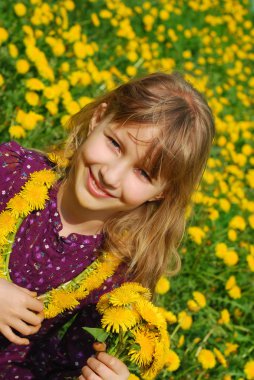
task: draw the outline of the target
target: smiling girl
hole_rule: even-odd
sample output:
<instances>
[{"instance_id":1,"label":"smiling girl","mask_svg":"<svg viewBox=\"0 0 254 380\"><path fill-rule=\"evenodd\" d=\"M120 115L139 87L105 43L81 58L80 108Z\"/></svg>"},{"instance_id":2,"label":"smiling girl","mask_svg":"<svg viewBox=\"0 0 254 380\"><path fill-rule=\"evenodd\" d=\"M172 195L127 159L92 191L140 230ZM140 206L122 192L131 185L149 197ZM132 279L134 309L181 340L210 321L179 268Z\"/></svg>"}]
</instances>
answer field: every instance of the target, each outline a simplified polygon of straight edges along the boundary
<instances>
[{"instance_id":1,"label":"smiling girl","mask_svg":"<svg viewBox=\"0 0 254 380\"><path fill-rule=\"evenodd\" d=\"M138 281L153 290L158 279L168 268L172 274L180 269L180 259L176 251L184 231L186 209L203 173L214 136L214 125L211 111L203 97L178 74L155 73L132 81L95 100L71 118L69 125L71 132L66 142L66 152L71 153L69 164L65 169L49 160L48 156L22 147L14 142L2 144L0 149L0 242L3 253L0 286L0 331L2 335L0 342L0 379L71 379L78 375L80 379L107 380L126 380L130 374L124 363L104 352L93 358L92 342L81 326L99 326L99 318L95 307L100 296L127 281ZM18 198L22 200L19 214L12 230L13 240L11 250L6 246L7 227L1 221L8 212L14 216ZM68 284L75 284L79 291L92 273L99 279L85 294L71 292L72 302L67 303ZM42 197L39 185L48 187L43 206L39 201ZM58 172L58 179L50 181L50 173ZM104 263L111 269L107 273L103 269ZM23 200L29 205L21 207Z\"/></svg>"}]
</instances>

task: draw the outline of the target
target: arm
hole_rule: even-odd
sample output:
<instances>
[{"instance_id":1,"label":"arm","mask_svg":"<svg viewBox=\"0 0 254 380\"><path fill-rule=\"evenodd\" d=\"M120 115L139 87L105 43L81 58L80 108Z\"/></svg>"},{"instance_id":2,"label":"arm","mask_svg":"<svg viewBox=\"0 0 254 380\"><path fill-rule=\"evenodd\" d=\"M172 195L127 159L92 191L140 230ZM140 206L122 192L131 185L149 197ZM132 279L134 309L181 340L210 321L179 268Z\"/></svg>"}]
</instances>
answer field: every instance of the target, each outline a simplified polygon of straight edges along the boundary
<instances>
[{"instance_id":1,"label":"arm","mask_svg":"<svg viewBox=\"0 0 254 380\"><path fill-rule=\"evenodd\" d=\"M110 355L105 352L100 352L94 357L90 357L87 361L87 365L82 368L82 374L79 378L79 380L127 380L130 374L128 368L123 362L116 358Z\"/></svg>"},{"instance_id":2,"label":"arm","mask_svg":"<svg viewBox=\"0 0 254 380\"><path fill-rule=\"evenodd\" d=\"M23 335L28 335L35 334L41 326L41 323L43 319L43 304L35 298L37 293L35 293L11 283L4 279L0 278L0 332L12 343L20 345L25 345L29 344L29 339L20 337L14 332L17 332Z\"/></svg>"}]
</instances>

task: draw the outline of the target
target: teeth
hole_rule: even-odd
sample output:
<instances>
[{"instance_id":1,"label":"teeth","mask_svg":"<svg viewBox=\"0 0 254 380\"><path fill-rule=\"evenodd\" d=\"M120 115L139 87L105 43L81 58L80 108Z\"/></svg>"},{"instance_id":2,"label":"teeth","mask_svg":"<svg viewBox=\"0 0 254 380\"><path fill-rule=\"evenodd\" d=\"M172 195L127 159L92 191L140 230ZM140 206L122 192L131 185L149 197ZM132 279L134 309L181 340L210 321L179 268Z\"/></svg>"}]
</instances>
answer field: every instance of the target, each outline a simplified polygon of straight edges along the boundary
<instances>
[{"instance_id":1,"label":"teeth","mask_svg":"<svg viewBox=\"0 0 254 380\"><path fill-rule=\"evenodd\" d=\"M106 194L106 193L101 190L97 185L93 178L91 178L92 180L92 182L94 186L97 190L97 191L103 195Z\"/></svg>"}]
</instances>

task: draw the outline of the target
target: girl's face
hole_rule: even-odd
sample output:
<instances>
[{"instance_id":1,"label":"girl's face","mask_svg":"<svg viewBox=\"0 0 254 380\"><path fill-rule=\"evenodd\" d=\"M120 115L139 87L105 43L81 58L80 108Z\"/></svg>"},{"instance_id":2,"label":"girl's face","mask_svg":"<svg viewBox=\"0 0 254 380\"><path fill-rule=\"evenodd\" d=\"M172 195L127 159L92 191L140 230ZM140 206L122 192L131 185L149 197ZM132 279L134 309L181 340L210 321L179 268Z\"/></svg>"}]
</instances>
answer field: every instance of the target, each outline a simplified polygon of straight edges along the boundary
<instances>
[{"instance_id":1,"label":"girl's face","mask_svg":"<svg viewBox=\"0 0 254 380\"><path fill-rule=\"evenodd\" d=\"M151 178L150 173L140 164L145 156L149 148L149 144L158 133L154 127L144 127L140 128L125 126L121 128L117 128L112 122L108 122L107 118L102 121L97 121L94 117L91 122L91 128L88 137L78 150L74 167L71 176L71 180L73 184L73 195L80 206L85 210L96 213L96 217L103 221L117 212L122 211L127 211L136 208L146 202L162 198L163 184L159 179Z\"/></svg>"}]
</instances>

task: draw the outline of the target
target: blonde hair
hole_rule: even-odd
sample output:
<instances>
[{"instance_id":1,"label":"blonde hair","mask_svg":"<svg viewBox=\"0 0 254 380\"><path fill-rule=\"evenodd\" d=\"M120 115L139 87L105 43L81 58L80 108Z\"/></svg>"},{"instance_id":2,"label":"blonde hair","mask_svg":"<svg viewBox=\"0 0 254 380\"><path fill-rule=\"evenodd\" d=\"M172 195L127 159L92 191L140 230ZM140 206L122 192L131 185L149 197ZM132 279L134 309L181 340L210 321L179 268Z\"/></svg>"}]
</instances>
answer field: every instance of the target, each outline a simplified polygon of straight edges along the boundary
<instances>
[{"instance_id":1,"label":"blonde hair","mask_svg":"<svg viewBox=\"0 0 254 380\"><path fill-rule=\"evenodd\" d=\"M132 211L119 213L105 222L103 229L106 238L104 248L113 252L128 264L128 272L133 280L138 281L153 290L158 279L168 268L168 274L175 274L180 270L181 262L177 250L185 229L185 214L193 193L199 183L206 165L215 131L212 113L207 103L201 94L178 73L169 74L161 73L155 73L131 81L98 98L70 118L69 125L71 132L66 142L66 151L74 151L70 166L71 168L78 149L87 137L89 123L97 107L102 103L108 103L102 119L111 115L111 121L123 128L131 124L135 124L140 127L150 125L158 126L161 132L159 141L155 141L151 146L151 154L147 154L147 159L154 175L158 175L167 182L163 199L145 203Z\"/></svg>"}]
</instances>

